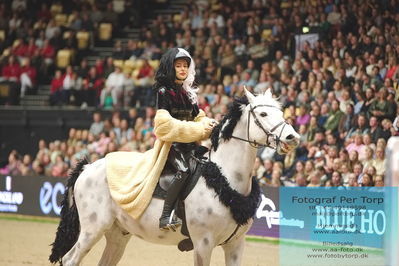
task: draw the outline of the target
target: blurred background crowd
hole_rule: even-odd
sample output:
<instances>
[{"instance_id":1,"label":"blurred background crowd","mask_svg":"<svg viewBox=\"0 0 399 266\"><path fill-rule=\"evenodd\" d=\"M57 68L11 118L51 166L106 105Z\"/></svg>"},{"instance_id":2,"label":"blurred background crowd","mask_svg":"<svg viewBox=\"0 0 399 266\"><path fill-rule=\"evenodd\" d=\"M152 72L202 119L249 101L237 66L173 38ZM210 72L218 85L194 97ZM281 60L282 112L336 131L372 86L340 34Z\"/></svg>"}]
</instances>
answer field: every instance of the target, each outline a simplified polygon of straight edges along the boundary
<instances>
[{"instance_id":1,"label":"blurred background crowd","mask_svg":"<svg viewBox=\"0 0 399 266\"><path fill-rule=\"evenodd\" d=\"M301 134L301 144L297 149L282 157L270 148L260 148L252 173L263 186L384 186L387 139L399 135L398 100L399 66L399 0L368 1L356 0L285 0L210 0L188 1L179 13L169 16L158 15L150 22L144 19L152 2L140 1L1 1L0 14L1 83L9 86L11 92L4 105L14 105L29 94L36 94L39 84L50 84L47 105L82 108L92 107L113 110L112 117L102 117L100 112L94 112L91 128L69 129L69 138L54 141L40 140L37 154L26 154L22 151L12 151L0 174L67 176L68 170L77 160L87 156L94 161L113 151L145 151L151 148L155 138L152 132L155 109L155 95L152 89L153 78L161 56L169 47L183 47L192 54L196 65L199 105L207 115L220 121L235 97L242 96L244 86L258 95L269 88L282 104L285 117ZM97 42L101 42L104 26L112 24L112 35L118 35L118 29L139 28L138 38L125 41L111 38L112 55L89 62L90 51ZM65 62L63 51L70 51ZM66 20L59 22L61 12ZM162 1L161 6L167 6L169 1Z\"/></svg>"}]
</instances>

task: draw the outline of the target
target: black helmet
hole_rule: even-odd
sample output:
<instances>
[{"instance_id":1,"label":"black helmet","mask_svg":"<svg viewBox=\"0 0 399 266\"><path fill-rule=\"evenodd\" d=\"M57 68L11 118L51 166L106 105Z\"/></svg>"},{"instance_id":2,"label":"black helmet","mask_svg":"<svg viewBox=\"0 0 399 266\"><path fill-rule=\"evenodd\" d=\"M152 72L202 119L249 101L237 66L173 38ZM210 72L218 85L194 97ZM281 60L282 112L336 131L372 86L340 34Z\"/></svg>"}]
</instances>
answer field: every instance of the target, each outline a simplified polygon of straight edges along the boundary
<instances>
[{"instance_id":1,"label":"black helmet","mask_svg":"<svg viewBox=\"0 0 399 266\"><path fill-rule=\"evenodd\" d=\"M191 60L190 54L184 49L182 48L178 48L177 47L178 51L174 59L175 62L178 59L183 59L187 61L188 65L189 66L190 66Z\"/></svg>"},{"instance_id":2,"label":"black helmet","mask_svg":"<svg viewBox=\"0 0 399 266\"><path fill-rule=\"evenodd\" d=\"M181 48L171 48L161 58L159 67L155 75L155 79L156 83L155 83L153 88L158 89L163 86L173 86L176 76L175 70L173 65L174 65L175 60L180 59L185 59L188 63L189 68L192 60L190 55L185 49Z\"/></svg>"}]
</instances>

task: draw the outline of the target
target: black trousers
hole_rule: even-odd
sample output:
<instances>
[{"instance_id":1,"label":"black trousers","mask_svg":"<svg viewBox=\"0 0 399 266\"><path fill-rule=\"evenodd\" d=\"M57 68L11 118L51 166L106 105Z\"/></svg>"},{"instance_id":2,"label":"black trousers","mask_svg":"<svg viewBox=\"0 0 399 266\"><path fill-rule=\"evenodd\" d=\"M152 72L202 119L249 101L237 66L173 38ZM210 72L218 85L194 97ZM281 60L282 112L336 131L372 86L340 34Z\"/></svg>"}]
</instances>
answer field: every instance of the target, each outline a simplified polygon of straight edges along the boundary
<instances>
[{"instance_id":1,"label":"black trousers","mask_svg":"<svg viewBox=\"0 0 399 266\"><path fill-rule=\"evenodd\" d=\"M196 143L173 143L169 152L167 160L166 167L174 172L188 173L189 171L189 159L192 154L193 154L196 147Z\"/></svg>"},{"instance_id":2,"label":"black trousers","mask_svg":"<svg viewBox=\"0 0 399 266\"><path fill-rule=\"evenodd\" d=\"M172 144L164 171L173 171L175 174L169 187L167 193L165 200L164 205L160 219L160 228L165 229L167 228L170 220L170 215L176 203L179 196L185 185L187 180L190 173L189 166L189 157L193 152L195 148L195 144L174 143ZM171 222L171 224L178 224L178 222Z\"/></svg>"}]
</instances>

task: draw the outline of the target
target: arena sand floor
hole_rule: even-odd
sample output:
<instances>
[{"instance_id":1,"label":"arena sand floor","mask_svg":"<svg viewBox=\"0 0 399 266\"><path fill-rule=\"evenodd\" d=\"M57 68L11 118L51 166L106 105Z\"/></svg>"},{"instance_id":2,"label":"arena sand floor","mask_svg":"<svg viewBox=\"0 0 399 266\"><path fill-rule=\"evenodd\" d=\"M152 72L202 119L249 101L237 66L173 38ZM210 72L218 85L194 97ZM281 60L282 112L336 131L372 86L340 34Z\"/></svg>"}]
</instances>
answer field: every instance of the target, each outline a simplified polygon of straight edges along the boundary
<instances>
[{"instance_id":1,"label":"arena sand floor","mask_svg":"<svg viewBox=\"0 0 399 266\"><path fill-rule=\"evenodd\" d=\"M54 239L57 226L57 220L38 220L9 216L0 216L0 266L52 265L48 261L48 257L51 249L50 245ZM133 236L126 248L124 256L118 265L125 266L184 266L193 265L192 252L181 252L176 249L178 247L158 245L146 242ZM243 266L277 266L279 257L278 249L278 245L270 243L247 241L244 253ZM82 265L86 266L97 265L99 259L105 246L105 240L103 237L95 246L85 258ZM220 266L224 265L224 256L222 248L218 247L213 251L211 265L214 266Z\"/></svg>"}]
</instances>

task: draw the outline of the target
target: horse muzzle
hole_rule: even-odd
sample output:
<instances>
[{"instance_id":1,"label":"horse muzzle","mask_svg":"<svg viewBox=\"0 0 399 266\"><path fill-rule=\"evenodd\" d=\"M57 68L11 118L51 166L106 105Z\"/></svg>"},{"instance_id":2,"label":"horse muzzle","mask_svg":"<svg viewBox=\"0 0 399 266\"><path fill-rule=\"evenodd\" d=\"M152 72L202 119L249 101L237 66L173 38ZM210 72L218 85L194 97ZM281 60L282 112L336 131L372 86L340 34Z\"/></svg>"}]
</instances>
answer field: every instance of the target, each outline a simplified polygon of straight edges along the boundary
<instances>
[{"instance_id":1,"label":"horse muzzle","mask_svg":"<svg viewBox=\"0 0 399 266\"><path fill-rule=\"evenodd\" d=\"M276 151L279 153L277 154L283 155L288 153L294 149L299 145L299 139L295 139L297 138L287 141L280 141L277 146L276 149Z\"/></svg>"}]
</instances>

